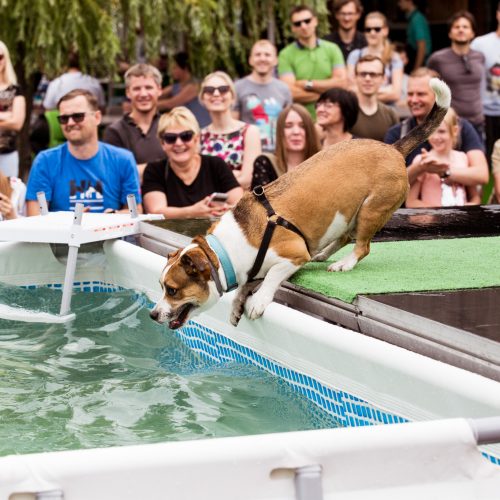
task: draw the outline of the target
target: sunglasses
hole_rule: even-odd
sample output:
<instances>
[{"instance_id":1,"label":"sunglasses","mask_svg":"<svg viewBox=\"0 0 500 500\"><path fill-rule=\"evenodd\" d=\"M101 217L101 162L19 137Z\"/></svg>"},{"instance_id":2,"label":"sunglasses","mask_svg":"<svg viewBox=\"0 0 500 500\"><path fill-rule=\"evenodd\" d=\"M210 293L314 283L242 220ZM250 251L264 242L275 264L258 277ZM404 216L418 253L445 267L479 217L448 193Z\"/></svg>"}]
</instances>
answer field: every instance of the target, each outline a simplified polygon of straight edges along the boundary
<instances>
[{"instance_id":1,"label":"sunglasses","mask_svg":"<svg viewBox=\"0 0 500 500\"><path fill-rule=\"evenodd\" d=\"M299 27L303 24L309 25L313 18L311 17L309 18L293 22L292 23L293 26L295 27Z\"/></svg>"},{"instance_id":2,"label":"sunglasses","mask_svg":"<svg viewBox=\"0 0 500 500\"><path fill-rule=\"evenodd\" d=\"M384 27L365 27L364 30L365 33L369 33L373 31L377 33L381 32L383 28Z\"/></svg>"},{"instance_id":3,"label":"sunglasses","mask_svg":"<svg viewBox=\"0 0 500 500\"><path fill-rule=\"evenodd\" d=\"M0 60L3 60L5 56L4 54L0 54Z\"/></svg>"},{"instance_id":4,"label":"sunglasses","mask_svg":"<svg viewBox=\"0 0 500 500\"><path fill-rule=\"evenodd\" d=\"M368 77L372 79L383 76L383 73L367 72L357 72L356 75L363 79Z\"/></svg>"},{"instance_id":5,"label":"sunglasses","mask_svg":"<svg viewBox=\"0 0 500 500\"><path fill-rule=\"evenodd\" d=\"M165 133L160 136L161 140L167 144L171 145L175 144L179 137L183 143L189 143L193 138L196 132L189 130L187 130L179 133Z\"/></svg>"},{"instance_id":6,"label":"sunglasses","mask_svg":"<svg viewBox=\"0 0 500 500\"><path fill-rule=\"evenodd\" d=\"M467 55L462 55L461 58L462 61L464 66L465 72L468 74L472 73L472 68L469 59Z\"/></svg>"},{"instance_id":7,"label":"sunglasses","mask_svg":"<svg viewBox=\"0 0 500 500\"><path fill-rule=\"evenodd\" d=\"M217 86L207 86L203 87L203 94L205 94L214 95L216 91L218 91L220 95L224 95L231 91L229 84L216 87Z\"/></svg>"},{"instance_id":8,"label":"sunglasses","mask_svg":"<svg viewBox=\"0 0 500 500\"><path fill-rule=\"evenodd\" d=\"M64 115L58 115L57 119L59 123L64 125L68 123L71 118L75 123L80 123L84 121L86 115L88 114L92 114L94 113L79 112L77 113L70 114Z\"/></svg>"}]
</instances>

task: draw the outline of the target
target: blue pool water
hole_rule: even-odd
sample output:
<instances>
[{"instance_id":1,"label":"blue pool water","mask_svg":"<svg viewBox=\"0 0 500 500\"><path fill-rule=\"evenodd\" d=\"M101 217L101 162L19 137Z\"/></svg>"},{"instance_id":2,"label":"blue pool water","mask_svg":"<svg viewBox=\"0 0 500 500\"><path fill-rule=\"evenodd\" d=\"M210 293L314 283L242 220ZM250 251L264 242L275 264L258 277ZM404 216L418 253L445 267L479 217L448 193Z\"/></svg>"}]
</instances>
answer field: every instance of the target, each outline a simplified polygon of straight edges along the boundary
<instances>
[{"instance_id":1,"label":"blue pool water","mask_svg":"<svg viewBox=\"0 0 500 500\"><path fill-rule=\"evenodd\" d=\"M71 309L77 314L74 322L66 324L39 324L0 320L0 455L145 443L336 427L337 423L333 417L291 389L285 382L254 367L233 362L218 363L194 353L170 331L149 319L146 298L131 291L120 291L111 293L74 293ZM60 291L44 288L32 290L0 285L0 304L57 313L61 298Z\"/></svg>"}]
</instances>

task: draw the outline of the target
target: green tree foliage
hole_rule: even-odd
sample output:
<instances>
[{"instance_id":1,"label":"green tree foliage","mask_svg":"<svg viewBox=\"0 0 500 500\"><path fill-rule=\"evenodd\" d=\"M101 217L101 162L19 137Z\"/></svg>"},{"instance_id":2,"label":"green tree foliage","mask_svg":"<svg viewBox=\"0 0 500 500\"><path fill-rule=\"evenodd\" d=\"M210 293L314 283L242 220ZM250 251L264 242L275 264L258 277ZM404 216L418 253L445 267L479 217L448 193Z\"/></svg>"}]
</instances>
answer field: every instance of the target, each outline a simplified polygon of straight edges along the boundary
<instances>
[{"instance_id":1,"label":"green tree foliage","mask_svg":"<svg viewBox=\"0 0 500 500\"><path fill-rule=\"evenodd\" d=\"M0 37L9 47L27 103L27 122L21 134L21 165L25 171L29 164L28 129L36 73L43 72L50 78L64 72L68 51L78 50L82 70L101 77L116 76L116 62L121 59L130 63L135 63L137 41L141 40L149 59L154 61L162 51L172 54L181 49L189 52L194 73L200 77L216 69L224 69L234 76L247 71L248 50L256 39L271 37L279 45L284 45L290 36L289 13L292 6L302 2L290 0L0 0ZM328 31L328 17L327 0L310 0L304 2L315 9L320 20L320 34Z\"/></svg>"}]
</instances>

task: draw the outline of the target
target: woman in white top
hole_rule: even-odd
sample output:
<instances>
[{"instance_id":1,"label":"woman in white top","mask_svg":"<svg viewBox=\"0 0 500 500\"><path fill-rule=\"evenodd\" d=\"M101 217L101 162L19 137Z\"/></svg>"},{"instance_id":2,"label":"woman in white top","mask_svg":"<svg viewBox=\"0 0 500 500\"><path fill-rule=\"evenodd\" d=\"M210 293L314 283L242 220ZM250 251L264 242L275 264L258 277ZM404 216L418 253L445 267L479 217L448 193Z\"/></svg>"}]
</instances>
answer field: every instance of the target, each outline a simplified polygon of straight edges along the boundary
<instances>
[{"instance_id":1,"label":"woman in white top","mask_svg":"<svg viewBox=\"0 0 500 500\"><path fill-rule=\"evenodd\" d=\"M0 221L4 220L13 219L25 215L25 204L26 186L18 177L7 177L0 172Z\"/></svg>"},{"instance_id":2,"label":"woman in white top","mask_svg":"<svg viewBox=\"0 0 500 500\"><path fill-rule=\"evenodd\" d=\"M209 112L212 122L206 127L201 130L201 154L220 157L228 164L239 183L245 189L249 189L252 181L254 159L261 154L261 143L259 130L257 126L235 119L232 115L232 108L236 98L236 93L233 81L230 76L220 70L208 75L202 82L199 98L201 103Z\"/></svg>"},{"instance_id":3,"label":"woman in white top","mask_svg":"<svg viewBox=\"0 0 500 500\"><path fill-rule=\"evenodd\" d=\"M0 40L0 172L7 176L17 177L19 169L19 158L17 150L16 141L17 134L21 129L25 120L25 110L26 106L25 99L21 94L20 88L17 84L17 78L13 68L7 46Z\"/></svg>"},{"instance_id":4,"label":"woman in white top","mask_svg":"<svg viewBox=\"0 0 500 500\"><path fill-rule=\"evenodd\" d=\"M349 55L347 61L347 69L351 87L352 90L356 90L355 77L355 67L356 63L361 56L368 54L376 56L381 58L385 65L385 75L384 82L379 91L378 95L378 99L387 104L393 104L399 101L401 97L404 67L402 60L398 53L394 51L389 39L389 29L387 19L381 12L375 11L368 14L365 19L365 25L364 29L367 42L367 46L361 49L355 49Z\"/></svg>"}]
</instances>

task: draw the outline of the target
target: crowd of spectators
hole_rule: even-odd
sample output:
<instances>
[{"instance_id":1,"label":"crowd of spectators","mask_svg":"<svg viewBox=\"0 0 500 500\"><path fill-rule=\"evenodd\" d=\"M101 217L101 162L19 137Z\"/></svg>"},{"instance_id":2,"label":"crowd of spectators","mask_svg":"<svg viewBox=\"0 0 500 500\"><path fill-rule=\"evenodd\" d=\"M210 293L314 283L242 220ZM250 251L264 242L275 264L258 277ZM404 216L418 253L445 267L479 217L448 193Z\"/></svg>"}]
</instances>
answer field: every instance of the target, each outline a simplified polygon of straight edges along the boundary
<instances>
[{"instance_id":1,"label":"crowd of spectators","mask_svg":"<svg viewBox=\"0 0 500 500\"><path fill-rule=\"evenodd\" d=\"M71 210L77 202L84 202L87 211L110 212L125 210L127 194L134 193L142 211L142 192L145 212L164 214L168 218L218 217L236 203L246 190L271 181L323 149L342 141L366 138L393 143L425 119L435 101L428 81L436 75L448 83L452 92L452 108L431 138L406 158L411 187L407 207L480 204L482 187L492 178L493 196L500 197L500 2L497 7L497 30L479 37L473 15L463 10L451 14L448 29L450 46L433 52L429 24L413 0L397 0L407 20L406 44L391 42L389 20L380 11L367 12L361 28L358 24L365 11L360 0L335 0L332 6L338 29L323 38L318 35L318 19L312 8L303 4L292 8L289 21L294 40L279 51L270 40L256 40L249 53L250 73L235 81L221 69L198 80L192 74L187 52L175 53L170 66L171 85L163 86L163 75L154 65L143 63L130 66L124 75L126 99L125 114L104 128L102 124L106 103L99 81L81 72L77 54L71 52L66 71L47 85L39 130L33 130L36 154L25 186L20 178L16 138L25 120L26 103L16 78L7 47L0 41L0 219L37 214L36 192L44 191L51 210Z\"/></svg>"}]
</instances>

